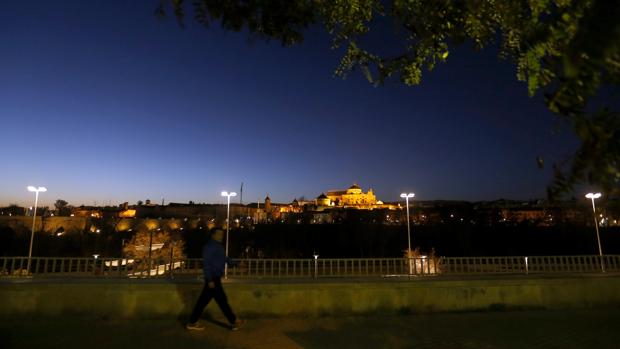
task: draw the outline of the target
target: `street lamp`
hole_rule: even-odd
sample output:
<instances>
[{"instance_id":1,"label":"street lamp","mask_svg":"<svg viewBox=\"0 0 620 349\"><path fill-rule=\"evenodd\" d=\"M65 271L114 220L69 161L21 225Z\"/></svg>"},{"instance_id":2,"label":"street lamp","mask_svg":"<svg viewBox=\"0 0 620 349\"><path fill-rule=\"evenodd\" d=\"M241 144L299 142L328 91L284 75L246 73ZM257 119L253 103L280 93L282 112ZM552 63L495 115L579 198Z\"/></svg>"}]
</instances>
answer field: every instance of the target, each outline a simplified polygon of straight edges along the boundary
<instances>
[{"instance_id":1,"label":"street lamp","mask_svg":"<svg viewBox=\"0 0 620 349\"><path fill-rule=\"evenodd\" d=\"M93 254L94 261L93 262L93 271L94 275L97 275L97 262L100 255L98 254Z\"/></svg>"},{"instance_id":2,"label":"street lamp","mask_svg":"<svg viewBox=\"0 0 620 349\"><path fill-rule=\"evenodd\" d=\"M318 258L319 256L315 251L313 255L314 259L314 278L318 278Z\"/></svg>"},{"instance_id":3,"label":"street lamp","mask_svg":"<svg viewBox=\"0 0 620 349\"><path fill-rule=\"evenodd\" d=\"M410 230L409 209L409 198L412 198L416 195L413 193L402 193L401 192L400 197L405 199L406 201L406 207L407 221L408 241L408 249L407 256L410 257L411 249L411 241Z\"/></svg>"},{"instance_id":4,"label":"street lamp","mask_svg":"<svg viewBox=\"0 0 620 349\"><path fill-rule=\"evenodd\" d=\"M602 257L603 257L601 244L598 226L598 223L596 215L595 202L594 200L599 198L603 195L600 193L589 193L585 195L586 198L591 199L592 203L593 213L594 217L595 227L597 238L599 253L599 255L601 259L601 266L602 272L605 272L603 261Z\"/></svg>"},{"instance_id":5,"label":"street lamp","mask_svg":"<svg viewBox=\"0 0 620 349\"><path fill-rule=\"evenodd\" d=\"M32 255L32 251L34 235L36 220L36 211L37 209L39 192L45 192L48 190L44 187L40 187L28 186L27 189L31 192L35 192L35 202L33 214L33 222L32 226L30 243L27 267L27 272L30 273L31 261Z\"/></svg>"},{"instance_id":6,"label":"street lamp","mask_svg":"<svg viewBox=\"0 0 620 349\"><path fill-rule=\"evenodd\" d=\"M222 197L227 197L227 209L226 230L226 235L225 252L225 256L228 257L228 252L229 234L230 212L230 197L234 197L238 194L236 192L232 192L228 193L227 191L222 191L221 194ZM225 272L224 274L226 280L227 278L227 269L228 263L226 263L225 266Z\"/></svg>"}]
</instances>

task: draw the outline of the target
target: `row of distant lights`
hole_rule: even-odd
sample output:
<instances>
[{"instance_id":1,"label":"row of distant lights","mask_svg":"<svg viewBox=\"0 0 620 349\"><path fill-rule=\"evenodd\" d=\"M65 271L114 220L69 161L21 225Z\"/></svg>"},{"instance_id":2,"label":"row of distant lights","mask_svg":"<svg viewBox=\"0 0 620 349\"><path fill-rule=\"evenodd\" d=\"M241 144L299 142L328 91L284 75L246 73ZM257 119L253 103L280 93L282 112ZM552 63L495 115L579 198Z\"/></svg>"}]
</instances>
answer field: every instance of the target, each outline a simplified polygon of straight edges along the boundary
<instances>
[{"instance_id":1,"label":"row of distant lights","mask_svg":"<svg viewBox=\"0 0 620 349\"><path fill-rule=\"evenodd\" d=\"M594 205L594 200L599 198L603 195L600 193L589 193L584 196L592 201ZM27 189L31 192L45 192L48 190L44 187L40 187L28 186ZM228 193L227 191L222 191L221 194L222 197L228 197L228 198L237 196L237 192L232 192ZM414 198L416 194L412 193L401 193L400 197L405 199L408 201L409 198ZM450 218L454 218L454 214L450 214ZM239 223L239 219L235 219L235 223ZM99 233L101 229L97 229L96 232ZM91 217L95 217L95 214L91 214ZM74 213L69 216L74 217ZM13 214L9 213L9 217ZM183 220L187 221L187 217ZM463 221L463 217L459 220ZM203 229L202 225L199 229ZM179 230L183 230L182 226ZM600 217L603 217L601 213ZM250 219L249 215L247 219ZM211 219L212 222L215 219ZM160 231L159 227L157 230ZM32 210L32 207L29 208ZM389 216L386 217L389 218Z\"/></svg>"}]
</instances>

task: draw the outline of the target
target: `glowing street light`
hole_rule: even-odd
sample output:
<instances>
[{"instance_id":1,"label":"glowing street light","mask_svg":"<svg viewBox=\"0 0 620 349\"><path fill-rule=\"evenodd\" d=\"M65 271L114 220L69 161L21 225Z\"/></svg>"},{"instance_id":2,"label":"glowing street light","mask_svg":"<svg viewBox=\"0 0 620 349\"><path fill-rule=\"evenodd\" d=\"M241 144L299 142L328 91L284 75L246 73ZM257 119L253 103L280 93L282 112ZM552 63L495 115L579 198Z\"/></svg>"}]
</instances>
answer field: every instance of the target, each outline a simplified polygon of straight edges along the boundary
<instances>
[{"instance_id":1,"label":"glowing street light","mask_svg":"<svg viewBox=\"0 0 620 349\"><path fill-rule=\"evenodd\" d=\"M585 195L586 198L591 199L592 203L593 213L597 238L599 253L599 255L601 259L601 266L602 272L605 272L602 256L603 256L598 226L598 222L596 216L595 202L594 200L599 198L603 195L600 193L589 193Z\"/></svg>"},{"instance_id":2,"label":"glowing street light","mask_svg":"<svg viewBox=\"0 0 620 349\"><path fill-rule=\"evenodd\" d=\"M314 278L318 278L318 258L319 256L315 251L313 255L314 259Z\"/></svg>"},{"instance_id":3,"label":"glowing street light","mask_svg":"<svg viewBox=\"0 0 620 349\"><path fill-rule=\"evenodd\" d=\"M29 247L29 251L27 267L27 272L30 273L31 260L32 256L32 251L34 235L36 220L36 211L37 209L39 192L45 192L48 190L44 187L39 187L29 186L28 185L27 190L31 192L35 192L35 202L33 214L33 222L32 226L30 243Z\"/></svg>"},{"instance_id":4,"label":"glowing street light","mask_svg":"<svg viewBox=\"0 0 620 349\"><path fill-rule=\"evenodd\" d=\"M227 197L227 209L226 230L226 235L225 252L225 256L228 257L228 250L229 234L230 212L230 197L234 197L238 194L236 192L232 192L228 193L227 191L222 191L221 194L222 197ZM227 278L227 269L228 263L226 263L225 266L225 272L224 274L226 280Z\"/></svg>"},{"instance_id":5,"label":"glowing street light","mask_svg":"<svg viewBox=\"0 0 620 349\"><path fill-rule=\"evenodd\" d=\"M407 222L408 242L408 250L407 255L409 258L411 251L411 242L410 229L409 208L409 199L414 197L416 195L413 193L402 193L401 192L400 197L405 199L406 201L406 206Z\"/></svg>"}]
</instances>

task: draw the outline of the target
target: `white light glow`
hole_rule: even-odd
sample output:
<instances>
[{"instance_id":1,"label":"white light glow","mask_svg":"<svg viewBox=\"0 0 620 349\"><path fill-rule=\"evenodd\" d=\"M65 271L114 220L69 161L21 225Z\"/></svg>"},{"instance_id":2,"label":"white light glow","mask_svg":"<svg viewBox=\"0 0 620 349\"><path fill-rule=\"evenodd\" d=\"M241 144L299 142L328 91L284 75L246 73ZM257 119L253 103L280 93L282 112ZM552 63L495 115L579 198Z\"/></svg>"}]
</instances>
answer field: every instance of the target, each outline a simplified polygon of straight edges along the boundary
<instances>
[{"instance_id":1,"label":"white light glow","mask_svg":"<svg viewBox=\"0 0 620 349\"><path fill-rule=\"evenodd\" d=\"M400 196L402 198L412 198L416 195L413 193L401 193Z\"/></svg>"},{"instance_id":2,"label":"white light glow","mask_svg":"<svg viewBox=\"0 0 620 349\"><path fill-rule=\"evenodd\" d=\"M597 199L601 197L603 195L600 193L589 193L585 195L586 198L591 199Z\"/></svg>"},{"instance_id":3,"label":"white light glow","mask_svg":"<svg viewBox=\"0 0 620 349\"><path fill-rule=\"evenodd\" d=\"M48 190L44 187L38 187L38 188L33 186L29 186L27 187L28 191L33 192L45 192Z\"/></svg>"}]
</instances>

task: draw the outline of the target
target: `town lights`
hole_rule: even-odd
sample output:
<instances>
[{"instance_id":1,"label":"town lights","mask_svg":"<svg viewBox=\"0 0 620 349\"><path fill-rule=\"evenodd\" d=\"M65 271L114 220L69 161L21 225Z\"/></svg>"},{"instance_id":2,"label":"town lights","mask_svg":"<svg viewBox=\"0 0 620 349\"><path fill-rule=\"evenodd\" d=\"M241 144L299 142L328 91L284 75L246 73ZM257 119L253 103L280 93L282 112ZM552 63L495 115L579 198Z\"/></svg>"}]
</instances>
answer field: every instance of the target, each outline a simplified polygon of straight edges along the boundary
<instances>
[{"instance_id":1,"label":"town lights","mask_svg":"<svg viewBox=\"0 0 620 349\"><path fill-rule=\"evenodd\" d=\"M408 248L407 255L409 258L411 251L411 242L410 229L409 208L409 199L414 197L416 195L413 193L402 193L401 192L400 197L405 199L406 201L406 206L407 222L408 242Z\"/></svg>"},{"instance_id":2,"label":"town lights","mask_svg":"<svg viewBox=\"0 0 620 349\"><path fill-rule=\"evenodd\" d=\"M605 271L604 265L602 257L603 256L598 226L598 222L596 217L596 213L595 202L594 200L599 198L603 195L600 193L589 193L585 195L586 198L591 199L594 219L598 245L599 253L599 255L601 259L601 266L602 272L606 272Z\"/></svg>"},{"instance_id":3,"label":"town lights","mask_svg":"<svg viewBox=\"0 0 620 349\"><path fill-rule=\"evenodd\" d=\"M32 251L34 235L36 220L36 211L37 209L39 192L45 192L48 190L44 187L27 186L27 190L31 192L35 192L35 202L33 214L33 223L31 232L31 236L29 248L29 251L27 267L27 272L30 273L31 260L32 256Z\"/></svg>"},{"instance_id":4,"label":"town lights","mask_svg":"<svg viewBox=\"0 0 620 349\"><path fill-rule=\"evenodd\" d=\"M225 254L227 258L228 256L228 251L229 233L230 211L230 197L234 197L238 194L236 192L232 192L228 193L227 191L222 191L221 194L222 197L227 197L227 210L226 229L226 233ZM227 278L227 269L228 263L226 263L225 266L225 272L224 274L226 280Z\"/></svg>"}]
</instances>

